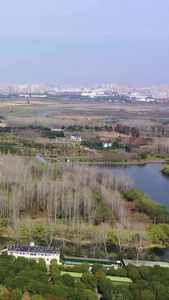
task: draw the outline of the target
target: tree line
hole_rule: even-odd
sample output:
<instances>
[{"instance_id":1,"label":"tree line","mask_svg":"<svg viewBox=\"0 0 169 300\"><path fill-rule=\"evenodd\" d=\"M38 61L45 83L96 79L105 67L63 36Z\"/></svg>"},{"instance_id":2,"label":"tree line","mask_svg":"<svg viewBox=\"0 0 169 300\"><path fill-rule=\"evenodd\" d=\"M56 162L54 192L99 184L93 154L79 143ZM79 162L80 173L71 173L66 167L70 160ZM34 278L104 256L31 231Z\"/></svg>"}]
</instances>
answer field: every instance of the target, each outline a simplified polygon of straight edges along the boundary
<instances>
[{"instance_id":1,"label":"tree line","mask_svg":"<svg viewBox=\"0 0 169 300\"><path fill-rule=\"evenodd\" d=\"M117 269L111 268L108 270L98 263L94 264L90 273L88 263L84 263L73 267L66 267L62 265L58 265L56 260L52 260L50 266L49 270L47 270L44 259L39 259L39 262L21 257L15 258L10 255L4 254L0 256L0 266L1 270L0 275L0 299L3 300L84 300L98 300L98 295L101 300L151 300L167 300L169 296L168 279L169 281L169 269L156 265L153 267L148 267L143 265L139 267L129 264L123 269ZM133 283L127 284L113 284L111 280L108 276L114 276L127 277L131 279ZM80 280L75 281L74 277L70 275L73 270L76 274L80 273Z\"/></svg>"}]
</instances>

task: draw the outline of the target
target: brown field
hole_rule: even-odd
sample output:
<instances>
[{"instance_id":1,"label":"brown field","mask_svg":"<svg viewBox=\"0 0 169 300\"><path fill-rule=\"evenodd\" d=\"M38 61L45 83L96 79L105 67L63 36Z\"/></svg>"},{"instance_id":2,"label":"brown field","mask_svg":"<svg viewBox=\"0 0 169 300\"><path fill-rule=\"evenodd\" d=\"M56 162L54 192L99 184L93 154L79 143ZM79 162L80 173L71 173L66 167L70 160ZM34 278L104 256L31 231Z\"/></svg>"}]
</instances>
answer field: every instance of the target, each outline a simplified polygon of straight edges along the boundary
<instances>
[{"instance_id":1,"label":"brown field","mask_svg":"<svg viewBox=\"0 0 169 300\"><path fill-rule=\"evenodd\" d=\"M6 123L0 123L0 127L7 127L9 125Z\"/></svg>"},{"instance_id":2,"label":"brown field","mask_svg":"<svg viewBox=\"0 0 169 300\"><path fill-rule=\"evenodd\" d=\"M114 121L129 121L136 120L145 124L148 122L153 122L149 119L169 118L169 112L165 109L168 108L167 104L137 103L121 103L88 101L66 100L58 100L36 99L30 99L26 100L18 99L8 99L8 101L5 99L0 99L0 106L2 114L6 115L15 116L33 116L37 118L41 117L51 119L62 122L62 126L66 122L66 125L81 124L85 125L87 124L91 126L100 125L108 125L115 124Z\"/></svg>"},{"instance_id":3,"label":"brown field","mask_svg":"<svg viewBox=\"0 0 169 300\"><path fill-rule=\"evenodd\" d=\"M41 110L42 109L53 108L57 109L58 108L63 108L78 111L76 110L91 111L101 111L99 112L108 111L116 111L120 110L124 112L149 112L154 111L158 114L158 111L163 111L165 108L165 104L160 104L140 103L142 104L136 103L129 104L127 103L123 103L119 104L110 102L82 101L77 101L73 100L67 101L63 100L59 101L58 100L52 101L44 99L40 100L34 99L29 99L28 101L26 100L9 100L4 102L1 99L0 106L24 106L35 107ZM42 105L45 107L39 107L41 106L36 107L36 105Z\"/></svg>"},{"instance_id":4,"label":"brown field","mask_svg":"<svg viewBox=\"0 0 169 300\"><path fill-rule=\"evenodd\" d=\"M95 137L99 135L101 139L106 139L106 140L110 139L113 140L117 137L121 136L124 140L124 138L126 139L130 139L131 137L131 135L128 135L115 132L112 131L108 132L104 132L100 131L102 132L88 132L84 133L84 138L86 134L87 138L91 138ZM82 134L83 136L83 133Z\"/></svg>"}]
</instances>

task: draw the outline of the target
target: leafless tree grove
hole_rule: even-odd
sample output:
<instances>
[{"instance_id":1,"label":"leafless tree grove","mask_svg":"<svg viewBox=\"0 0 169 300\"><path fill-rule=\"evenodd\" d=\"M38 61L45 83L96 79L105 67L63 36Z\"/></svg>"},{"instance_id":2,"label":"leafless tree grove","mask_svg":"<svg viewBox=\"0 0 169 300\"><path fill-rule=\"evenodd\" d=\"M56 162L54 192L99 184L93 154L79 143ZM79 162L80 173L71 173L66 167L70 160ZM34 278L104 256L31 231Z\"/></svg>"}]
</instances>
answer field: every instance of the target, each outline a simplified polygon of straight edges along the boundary
<instances>
[{"instance_id":1,"label":"leafless tree grove","mask_svg":"<svg viewBox=\"0 0 169 300\"><path fill-rule=\"evenodd\" d=\"M96 200L93 195L99 193L106 205L111 211L115 218L119 220L123 219L124 209L124 201L118 190L120 189L125 190L133 183L125 177L121 176L121 178L116 179L108 175L98 176L92 168L85 168L75 171L68 169L64 169L51 165L43 165L30 158L24 158L17 156L7 156L1 156L0 175L0 217L7 217L18 220L23 213L30 209L47 210L47 219L48 223L56 223L58 218L66 220L74 224L79 223L79 219L91 225L94 224L96 215L97 208L99 204Z\"/></svg>"},{"instance_id":2,"label":"leafless tree grove","mask_svg":"<svg viewBox=\"0 0 169 300\"><path fill-rule=\"evenodd\" d=\"M45 217L43 227L43 238L47 245L51 247L54 236L59 236L62 240L63 247L71 236L77 249L78 249L81 243L86 237L92 241L94 252L97 250L99 244L104 245L105 254L107 253L106 242L107 237L114 221L121 223L125 217L125 202L119 191L128 189L133 186L132 179L122 176L117 178L106 174L99 174L90 167L80 168L76 170L65 168L50 164L44 165L34 159L9 155L1 155L0 160L0 218L9 218L9 233L18 243L21 233L20 220L24 220L24 229L22 225L23 234L30 242L34 233L34 227L30 217L31 211L43 211ZM100 208L100 202L103 208L108 211L108 217L104 216L99 223L95 220L102 211L104 213ZM121 236L119 236L119 251L123 250L120 242ZM110 212L112 215L111 220L110 218ZM99 224L95 226L92 225Z\"/></svg>"},{"instance_id":3,"label":"leafless tree grove","mask_svg":"<svg viewBox=\"0 0 169 300\"><path fill-rule=\"evenodd\" d=\"M69 119L64 118L64 124L63 122L63 118L56 118L44 116L36 115L38 116L7 116L7 120L6 118L7 123L11 126L15 126L22 127L22 126L27 127L30 125L34 126L35 128L39 126L47 127L60 128L64 125L65 126L73 125L75 124L80 125L82 124L82 120L81 118Z\"/></svg>"}]
</instances>

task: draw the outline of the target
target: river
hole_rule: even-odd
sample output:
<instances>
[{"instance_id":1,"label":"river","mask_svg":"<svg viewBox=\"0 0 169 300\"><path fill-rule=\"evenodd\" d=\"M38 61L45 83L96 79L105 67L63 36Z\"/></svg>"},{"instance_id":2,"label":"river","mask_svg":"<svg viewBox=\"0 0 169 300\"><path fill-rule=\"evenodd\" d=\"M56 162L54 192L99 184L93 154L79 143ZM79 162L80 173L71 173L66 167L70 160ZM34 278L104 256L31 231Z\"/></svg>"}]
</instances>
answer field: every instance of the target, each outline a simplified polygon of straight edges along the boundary
<instances>
[{"instance_id":1,"label":"river","mask_svg":"<svg viewBox=\"0 0 169 300\"><path fill-rule=\"evenodd\" d=\"M160 171L160 170L163 165L162 163L150 163L143 166L137 165L120 165L100 166L96 166L92 165L91 167L95 169L96 169L97 172L110 174L111 175L117 175L124 173L128 175L132 178L133 178L136 188L140 189L141 190L146 194L154 201L166 207L169 212L169 177L164 176ZM82 165L78 165L78 167L85 167Z\"/></svg>"}]
</instances>

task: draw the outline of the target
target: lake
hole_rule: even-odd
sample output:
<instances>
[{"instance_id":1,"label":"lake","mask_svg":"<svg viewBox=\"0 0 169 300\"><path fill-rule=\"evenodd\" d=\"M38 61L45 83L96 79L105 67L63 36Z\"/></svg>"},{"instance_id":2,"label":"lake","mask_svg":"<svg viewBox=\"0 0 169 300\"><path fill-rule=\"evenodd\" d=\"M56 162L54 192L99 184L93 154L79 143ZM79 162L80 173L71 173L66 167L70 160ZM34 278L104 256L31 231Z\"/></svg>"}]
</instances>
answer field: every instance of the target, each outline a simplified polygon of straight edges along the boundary
<instances>
[{"instance_id":1,"label":"lake","mask_svg":"<svg viewBox=\"0 0 169 300\"><path fill-rule=\"evenodd\" d=\"M132 178L134 179L135 186L146 194L154 201L165 206L169 212L169 177L164 176L160 171L160 170L163 165L162 163L150 163L148 164L143 166L137 165L121 165L99 166L90 166L95 169L96 169L97 172L110 174L111 175L117 175L124 173L128 175ZM78 165L79 168L85 166L83 165Z\"/></svg>"}]
</instances>

